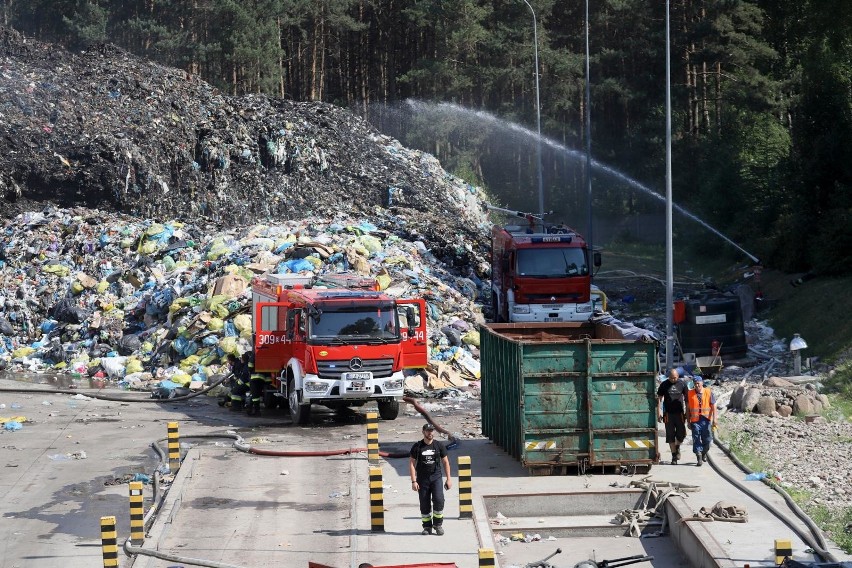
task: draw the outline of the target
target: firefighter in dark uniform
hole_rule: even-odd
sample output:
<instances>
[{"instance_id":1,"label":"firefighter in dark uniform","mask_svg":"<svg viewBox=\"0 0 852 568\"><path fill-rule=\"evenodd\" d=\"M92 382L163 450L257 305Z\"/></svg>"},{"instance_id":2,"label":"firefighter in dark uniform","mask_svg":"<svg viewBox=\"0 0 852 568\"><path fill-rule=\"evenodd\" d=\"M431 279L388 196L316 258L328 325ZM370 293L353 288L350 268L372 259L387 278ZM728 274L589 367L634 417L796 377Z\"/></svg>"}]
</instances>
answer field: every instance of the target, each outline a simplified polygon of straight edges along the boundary
<instances>
[{"instance_id":1,"label":"firefighter in dark uniform","mask_svg":"<svg viewBox=\"0 0 852 568\"><path fill-rule=\"evenodd\" d=\"M239 411L245 409L245 398L246 394L249 390L249 385L250 371L249 364L250 358L248 353L244 353L239 363L238 372L236 370L232 379L230 397L230 409L233 411Z\"/></svg>"},{"instance_id":2,"label":"firefighter in dark uniform","mask_svg":"<svg viewBox=\"0 0 852 568\"><path fill-rule=\"evenodd\" d=\"M260 416L260 406L264 393L268 379L266 374L255 372L254 365L254 360L252 357L248 363L249 371L249 386L251 397L250 405L247 409L247 414L253 416Z\"/></svg>"},{"instance_id":3,"label":"firefighter in dark uniform","mask_svg":"<svg viewBox=\"0 0 852 568\"><path fill-rule=\"evenodd\" d=\"M450 466L446 448L441 442L434 439L435 425L428 423L422 427L423 439L414 444L410 451L409 467L413 490L418 492L423 535L431 534L434 529L436 535L443 535L443 512L445 501L443 489L449 490L452 485ZM446 476L446 482L442 478L442 469Z\"/></svg>"}]
</instances>

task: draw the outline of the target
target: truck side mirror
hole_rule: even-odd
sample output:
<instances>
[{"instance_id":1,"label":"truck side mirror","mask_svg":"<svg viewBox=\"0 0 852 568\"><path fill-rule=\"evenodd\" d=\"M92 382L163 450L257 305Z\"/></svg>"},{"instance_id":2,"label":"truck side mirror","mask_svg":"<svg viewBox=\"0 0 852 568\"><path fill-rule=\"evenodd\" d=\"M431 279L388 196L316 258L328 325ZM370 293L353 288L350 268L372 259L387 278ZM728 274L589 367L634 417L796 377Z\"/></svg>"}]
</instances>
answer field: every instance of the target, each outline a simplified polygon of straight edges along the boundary
<instances>
[{"instance_id":1,"label":"truck side mirror","mask_svg":"<svg viewBox=\"0 0 852 568\"><path fill-rule=\"evenodd\" d=\"M405 310L408 327L407 331L409 340L415 336L416 329L415 324L415 311L413 306L406 306Z\"/></svg>"},{"instance_id":2,"label":"truck side mirror","mask_svg":"<svg viewBox=\"0 0 852 568\"><path fill-rule=\"evenodd\" d=\"M593 254L593 263L596 268L599 268L602 264L602 257L600 252L596 251Z\"/></svg>"}]
</instances>

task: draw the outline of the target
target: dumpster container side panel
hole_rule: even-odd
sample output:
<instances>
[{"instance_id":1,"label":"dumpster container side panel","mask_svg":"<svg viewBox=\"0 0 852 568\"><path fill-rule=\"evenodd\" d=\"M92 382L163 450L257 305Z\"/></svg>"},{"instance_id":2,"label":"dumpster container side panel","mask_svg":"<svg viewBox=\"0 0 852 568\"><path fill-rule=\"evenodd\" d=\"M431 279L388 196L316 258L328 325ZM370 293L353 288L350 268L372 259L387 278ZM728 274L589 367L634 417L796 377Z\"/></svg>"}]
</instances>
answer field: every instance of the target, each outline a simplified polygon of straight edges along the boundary
<instances>
[{"instance_id":1,"label":"dumpster container side panel","mask_svg":"<svg viewBox=\"0 0 852 568\"><path fill-rule=\"evenodd\" d=\"M518 343L496 333L487 326L481 326L482 355L482 407L483 433L496 444L518 460L521 456L522 435L520 413L521 394L520 389L520 348Z\"/></svg>"},{"instance_id":2,"label":"dumpster container side panel","mask_svg":"<svg viewBox=\"0 0 852 568\"><path fill-rule=\"evenodd\" d=\"M585 381L586 357L585 343L577 341L570 343L548 343L526 342L522 344L523 396L524 401L522 422L524 441L524 463L576 463L577 455L585 452L588 447Z\"/></svg>"},{"instance_id":3,"label":"dumpster container side panel","mask_svg":"<svg viewBox=\"0 0 852 568\"><path fill-rule=\"evenodd\" d=\"M520 344L523 353L521 362L523 375L525 380L531 376L546 374L563 373L584 373L586 366L585 344L580 342L558 344L546 343L526 343Z\"/></svg>"},{"instance_id":4,"label":"dumpster container side panel","mask_svg":"<svg viewBox=\"0 0 852 568\"><path fill-rule=\"evenodd\" d=\"M649 462L655 460L657 431L656 418L656 345L647 343L625 342L620 344L592 344L591 366L593 371L590 383L592 448L592 465L599 463L624 463Z\"/></svg>"},{"instance_id":5,"label":"dumpster container side panel","mask_svg":"<svg viewBox=\"0 0 852 568\"><path fill-rule=\"evenodd\" d=\"M555 432L526 432L525 439L524 457L522 461L523 465L528 466L536 464L576 464L579 456L583 455L587 452L579 450L589 446L588 431L562 431Z\"/></svg>"}]
</instances>

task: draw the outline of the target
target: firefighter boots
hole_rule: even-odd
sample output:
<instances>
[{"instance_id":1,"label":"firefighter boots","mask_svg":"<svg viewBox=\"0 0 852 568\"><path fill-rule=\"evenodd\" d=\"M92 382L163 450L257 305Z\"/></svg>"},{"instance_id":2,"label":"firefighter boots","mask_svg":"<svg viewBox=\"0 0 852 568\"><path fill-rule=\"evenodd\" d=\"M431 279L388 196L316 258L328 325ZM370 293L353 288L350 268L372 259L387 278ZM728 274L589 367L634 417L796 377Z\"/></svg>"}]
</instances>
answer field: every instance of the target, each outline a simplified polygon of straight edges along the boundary
<instances>
[{"instance_id":1,"label":"firefighter boots","mask_svg":"<svg viewBox=\"0 0 852 568\"><path fill-rule=\"evenodd\" d=\"M709 451L705 450L702 453L702 460L703 462L707 462L708 460L707 456L708 452Z\"/></svg>"},{"instance_id":2,"label":"firefighter boots","mask_svg":"<svg viewBox=\"0 0 852 568\"><path fill-rule=\"evenodd\" d=\"M260 408L260 401L254 401L249 405L247 407L247 414L250 416L255 416L259 417L261 415Z\"/></svg>"},{"instance_id":3,"label":"firefighter boots","mask_svg":"<svg viewBox=\"0 0 852 568\"><path fill-rule=\"evenodd\" d=\"M230 405L230 410L233 411L240 411L244 409L245 405L243 401L238 399L232 399Z\"/></svg>"},{"instance_id":4,"label":"firefighter boots","mask_svg":"<svg viewBox=\"0 0 852 568\"><path fill-rule=\"evenodd\" d=\"M429 535L433 532L432 531L431 527L424 527L421 533L423 535Z\"/></svg>"},{"instance_id":5,"label":"firefighter boots","mask_svg":"<svg viewBox=\"0 0 852 568\"><path fill-rule=\"evenodd\" d=\"M700 453L696 452L695 454L697 462L697 466L699 467L702 466L703 463L702 456Z\"/></svg>"},{"instance_id":6,"label":"firefighter boots","mask_svg":"<svg viewBox=\"0 0 852 568\"><path fill-rule=\"evenodd\" d=\"M435 534L440 536L443 535L444 535L444 530L442 526L435 526L434 528Z\"/></svg>"}]
</instances>

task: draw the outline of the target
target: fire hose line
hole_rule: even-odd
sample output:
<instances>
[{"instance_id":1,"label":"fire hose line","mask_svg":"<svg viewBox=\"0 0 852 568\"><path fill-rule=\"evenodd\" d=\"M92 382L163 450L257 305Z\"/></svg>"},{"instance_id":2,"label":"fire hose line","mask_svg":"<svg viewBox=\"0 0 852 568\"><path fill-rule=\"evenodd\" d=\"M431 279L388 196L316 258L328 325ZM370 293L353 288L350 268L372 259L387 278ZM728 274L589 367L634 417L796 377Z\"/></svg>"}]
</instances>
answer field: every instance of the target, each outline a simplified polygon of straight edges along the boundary
<instances>
[{"instance_id":1,"label":"fire hose line","mask_svg":"<svg viewBox=\"0 0 852 568\"><path fill-rule=\"evenodd\" d=\"M777 484L765 478L761 480L780 495L801 521L805 523L811 532L813 538L798 527L785 515L768 502L717 466L711 458L709 461L714 470L732 484L751 497L778 518L794 532L825 562L839 562L836 558L829 552L820 530L807 515L798 506L788 494ZM743 471L748 474L754 473L735 456L728 446L723 443L718 437L714 436L714 441L733 462Z\"/></svg>"}]
</instances>

